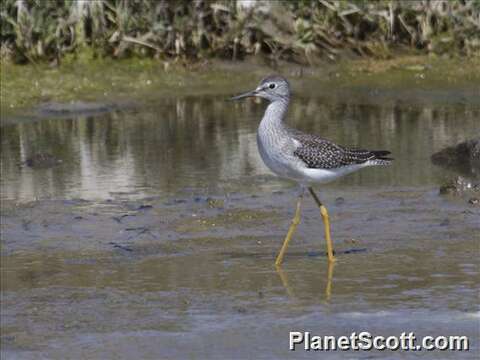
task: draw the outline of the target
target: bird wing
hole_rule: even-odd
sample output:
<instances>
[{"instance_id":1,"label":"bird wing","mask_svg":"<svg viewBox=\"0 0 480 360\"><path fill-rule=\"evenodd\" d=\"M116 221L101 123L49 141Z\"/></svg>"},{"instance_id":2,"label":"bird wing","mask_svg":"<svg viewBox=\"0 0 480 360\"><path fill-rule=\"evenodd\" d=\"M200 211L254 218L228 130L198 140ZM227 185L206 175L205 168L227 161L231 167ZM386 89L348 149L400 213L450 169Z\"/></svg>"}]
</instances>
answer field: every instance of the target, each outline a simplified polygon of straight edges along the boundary
<instances>
[{"instance_id":1,"label":"bird wing","mask_svg":"<svg viewBox=\"0 0 480 360\"><path fill-rule=\"evenodd\" d=\"M329 169L339 168L345 166L357 164L362 164L370 160L384 160L388 161L393 160L385 156L391 153L388 151L374 151L359 149L350 149L339 145L315 135L301 133L296 131L293 136L301 145L294 151L294 155L300 159L306 164L308 168Z\"/></svg>"}]
</instances>

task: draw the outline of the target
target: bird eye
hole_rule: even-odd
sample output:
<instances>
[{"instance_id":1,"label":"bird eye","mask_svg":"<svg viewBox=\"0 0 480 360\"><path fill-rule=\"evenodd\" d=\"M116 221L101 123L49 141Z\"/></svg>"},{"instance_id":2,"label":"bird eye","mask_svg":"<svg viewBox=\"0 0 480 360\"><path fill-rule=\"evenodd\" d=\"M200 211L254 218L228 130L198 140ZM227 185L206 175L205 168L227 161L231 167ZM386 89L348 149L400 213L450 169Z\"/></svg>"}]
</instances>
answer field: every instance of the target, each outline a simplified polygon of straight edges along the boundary
<instances>
[{"instance_id":1,"label":"bird eye","mask_svg":"<svg viewBox=\"0 0 480 360\"><path fill-rule=\"evenodd\" d=\"M276 85L273 83L272 82L269 86L270 89L274 89Z\"/></svg>"}]
</instances>

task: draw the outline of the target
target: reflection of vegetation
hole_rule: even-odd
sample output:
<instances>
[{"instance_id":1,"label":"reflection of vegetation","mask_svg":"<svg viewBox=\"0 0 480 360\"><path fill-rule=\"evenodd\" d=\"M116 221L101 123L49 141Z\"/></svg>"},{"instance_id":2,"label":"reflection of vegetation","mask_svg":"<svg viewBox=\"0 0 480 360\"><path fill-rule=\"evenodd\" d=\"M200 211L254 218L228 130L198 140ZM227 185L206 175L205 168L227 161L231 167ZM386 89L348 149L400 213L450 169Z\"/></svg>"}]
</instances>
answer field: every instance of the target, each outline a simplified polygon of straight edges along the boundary
<instances>
[{"instance_id":1,"label":"reflection of vegetation","mask_svg":"<svg viewBox=\"0 0 480 360\"><path fill-rule=\"evenodd\" d=\"M137 192L143 196L155 193L189 193L189 189L206 189L201 195L241 192L261 194L262 190L272 191L279 184L270 178L265 180L261 175L267 172L258 154L255 133L265 105L251 102L234 104L212 97L182 97L174 99L159 99L157 107L138 113L111 113L73 119L46 119L41 121L7 125L1 128L1 150L2 196L12 199L30 199L48 196L60 198L104 198L110 196L109 192ZM413 103L401 93L397 99L382 99L376 104L370 103L376 99L360 99L356 93L341 93L318 98L297 96L291 107L288 122L294 127L317 134L345 145L390 149L396 156L395 165L381 171L359 172L337 183L350 186L365 185L372 186L402 184L402 186L431 184L436 181L438 169L430 161L429 155L449 143L457 143L479 131L479 108L466 97L460 98L466 103L446 102L443 95L435 102ZM216 197L200 203L203 208L222 215L206 220L200 212L197 218L181 219L185 231L228 225L232 221L237 224L251 224L277 221L274 212L232 211L228 206L236 202L234 193L223 205ZM61 165L48 169L34 170L17 166L34 153L48 153L63 161Z\"/></svg>"},{"instance_id":2,"label":"reflection of vegetation","mask_svg":"<svg viewBox=\"0 0 480 360\"><path fill-rule=\"evenodd\" d=\"M72 1L6 0L1 3L1 55L17 62L35 61L44 59L58 61L65 55L71 53L78 54L80 49L87 49L95 56L123 57L132 55L162 58L184 58L197 59L210 56L237 59L249 54L267 54L272 60L283 59L310 63L318 57L336 59L344 50L361 55L386 57L394 46L404 46L436 53L457 52L467 55L479 54L480 45L480 0L427 0L405 1L388 0L378 1L353 0L345 1L323 0L304 0L296 2L278 2L258 1L247 7L248 2L238 1L179 0L175 1L130 1L124 0Z\"/></svg>"}]
</instances>

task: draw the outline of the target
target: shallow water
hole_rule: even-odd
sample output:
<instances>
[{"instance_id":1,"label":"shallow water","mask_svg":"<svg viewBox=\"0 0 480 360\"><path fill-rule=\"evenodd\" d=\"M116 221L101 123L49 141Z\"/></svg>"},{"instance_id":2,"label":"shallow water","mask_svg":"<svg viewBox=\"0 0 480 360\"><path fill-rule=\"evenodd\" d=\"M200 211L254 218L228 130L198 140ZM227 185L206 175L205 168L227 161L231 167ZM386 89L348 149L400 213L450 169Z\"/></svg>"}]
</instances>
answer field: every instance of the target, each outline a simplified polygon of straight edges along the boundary
<instances>
[{"instance_id":1,"label":"shallow water","mask_svg":"<svg viewBox=\"0 0 480 360\"><path fill-rule=\"evenodd\" d=\"M277 270L272 264L293 213L295 186L270 175L257 155L255 131L266 105L253 102L232 103L216 96L163 99L144 109L72 118L57 118L6 123L1 129L2 263L2 351L10 358L64 358L66 348L71 358L312 358L320 354L288 350L288 331L308 331L317 335L349 335L353 331L369 331L375 335L398 335L403 331L422 335L467 335L470 339L470 352L422 352L425 358L478 358L480 333L478 299L480 210L461 199L439 197L438 184L454 174L430 164L431 153L480 133L480 106L477 99L451 95L452 102L430 96L409 102L359 92L341 96L316 95L307 88L300 89L290 109L290 125L318 134L342 144L393 151L394 165L363 170L318 190L330 210L338 262L330 268L325 261L321 221L312 200L305 201L302 223L286 256L284 268ZM56 167L34 169L20 164L34 153L49 153L64 161ZM353 352L353 358L403 358L415 355L411 353ZM328 357L339 358L346 354L331 352Z\"/></svg>"}]
</instances>

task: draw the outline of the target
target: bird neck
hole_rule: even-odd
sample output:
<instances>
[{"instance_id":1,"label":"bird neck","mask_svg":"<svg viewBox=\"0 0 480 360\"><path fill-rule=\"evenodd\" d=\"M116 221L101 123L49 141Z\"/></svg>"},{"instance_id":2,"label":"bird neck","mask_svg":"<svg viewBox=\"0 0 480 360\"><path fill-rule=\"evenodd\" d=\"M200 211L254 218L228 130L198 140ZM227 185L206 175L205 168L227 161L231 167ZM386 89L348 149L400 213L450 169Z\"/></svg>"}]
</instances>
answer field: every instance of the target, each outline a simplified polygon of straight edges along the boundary
<instances>
[{"instance_id":1,"label":"bird neck","mask_svg":"<svg viewBox=\"0 0 480 360\"><path fill-rule=\"evenodd\" d=\"M281 100L276 100L270 103L266 109L265 113L262 119L260 126L264 126L278 129L283 128L283 121L285 117L288 110L289 99L279 99Z\"/></svg>"}]
</instances>

